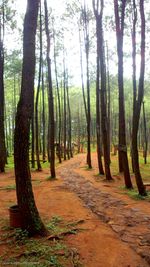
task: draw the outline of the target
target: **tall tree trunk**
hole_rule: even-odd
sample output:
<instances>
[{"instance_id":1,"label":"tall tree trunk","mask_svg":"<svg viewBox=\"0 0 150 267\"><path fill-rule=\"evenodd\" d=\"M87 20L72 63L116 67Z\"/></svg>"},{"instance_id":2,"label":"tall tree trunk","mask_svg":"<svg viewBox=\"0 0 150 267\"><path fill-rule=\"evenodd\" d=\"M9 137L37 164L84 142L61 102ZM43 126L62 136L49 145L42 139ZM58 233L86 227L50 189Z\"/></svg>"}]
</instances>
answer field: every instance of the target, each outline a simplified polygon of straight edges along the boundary
<instances>
[{"instance_id":1,"label":"tall tree trunk","mask_svg":"<svg viewBox=\"0 0 150 267\"><path fill-rule=\"evenodd\" d=\"M125 115L124 98L124 91L123 70L123 45L124 25L124 18L125 12L126 0L123 0L120 7L118 7L118 0L114 0L115 21L116 25L116 32L117 44L118 64L118 76L119 96L119 143L118 147L119 163L119 171L122 172L123 170L124 174L125 186L128 188L132 188L132 184L130 176L128 160L127 154L126 137ZM119 8L121 8L121 14L119 17Z\"/></svg>"},{"instance_id":2,"label":"tall tree trunk","mask_svg":"<svg viewBox=\"0 0 150 267\"><path fill-rule=\"evenodd\" d=\"M36 143L36 153L37 169L39 171L43 170L42 169L40 161L40 156L39 141L40 137L39 139L39 110L38 111L39 101L40 88L41 80L42 63L42 47L41 49L42 45L42 22L41 5L41 0L40 2L40 49L39 66L38 83L37 90L35 106L35 135L36 139L35 137Z\"/></svg>"},{"instance_id":3,"label":"tall tree trunk","mask_svg":"<svg viewBox=\"0 0 150 267\"><path fill-rule=\"evenodd\" d=\"M17 199L22 219L22 228L27 230L29 233L29 235L39 234L44 235L46 234L46 230L40 218L34 199L33 190L32 192L31 175L29 165L29 141L30 127L33 114L34 100L34 87L35 65L35 38L37 23L38 10L39 0L28 0L28 4L24 21L23 46L23 61L22 74L21 93L20 98L17 109L16 119L16 123L14 139L14 151L15 173L16 181Z\"/></svg>"},{"instance_id":4,"label":"tall tree trunk","mask_svg":"<svg viewBox=\"0 0 150 267\"><path fill-rule=\"evenodd\" d=\"M69 151L71 158L73 158L72 145L72 126L71 111L70 103L69 92L68 77L68 71L67 73L67 81L66 88L67 98L68 114L68 145Z\"/></svg>"},{"instance_id":5,"label":"tall tree trunk","mask_svg":"<svg viewBox=\"0 0 150 267\"><path fill-rule=\"evenodd\" d=\"M85 45L86 63L86 77L87 95L87 163L89 168L92 168L91 157L91 115L90 98L90 85L89 68L89 20L86 8L85 1L84 2L83 16L84 30L84 39Z\"/></svg>"},{"instance_id":6,"label":"tall tree trunk","mask_svg":"<svg viewBox=\"0 0 150 267\"><path fill-rule=\"evenodd\" d=\"M103 16L103 12L104 4L103 0L98 0L96 5L95 6L95 1L93 0L93 3L94 11L96 19L97 37L98 55L100 64L101 82L101 90L100 94L101 100L101 119L102 137L103 143L104 159L105 171L106 179L108 180L112 180L110 169L110 163L109 152L108 147L109 149L108 143L107 124L107 114L106 95L106 73L105 58L104 47L103 28L102 24ZM99 5L100 11L97 8L98 4Z\"/></svg>"},{"instance_id":7,"label":"tall tree trunk","mask_svg":"<svg viewBox=\"0 0 150 267\"><path fill-rule=\"evenodd\" d=\"M57 92L58 108L58 115L59 119L58 126L58 153L59 163L63 162L62 161L61 158L61 125L62 127L61 123L62 125L61 110L61 103L60 98L59 85L58 80L57 65L56 49L55 34L54 27L53 25L53 30L54 46L54 58L55 72L56 86Z\"/></svg>"},{"instance_id":8,"label":"tall tree trunk","mask_svg":"<svg viewBox=\"0 0 150 267\"><path fill-rule=\"evenodd\" d=\"M96 125L97 143L97 155L98 163L99 173L103 175L104 173L102 161L101 152L101 137L100 130L101 132L100 115L100 63L99 46L99 33L98 28L99 30L99 25L96 11L95 6L95 1L93 1L93 7L96 20L96 26L97 44L97 68L96 85Z\"/></svg>"},{"instance_id":9,"label":"tall tree trunk","mask_svg":"<svg viewBox=\"0 0 150 267\"><path fill-rule=\"evenodd\" d=\"M42 142L43 146L43 162L45 162L46 158L46 146L45 139L46 141L45 135L46 129L45 114L45 96L44 81L44 77L43 62L43 55L42 58L42 117L43 131L42 140L43 138Z\"/></svg>"},{"instance_id":10,"label":"tall tree trunk","mask_svg":"<svg viewBox=\"0 0 150 267\"><path fill-rule=\"evenodd\" d=\"M2 3L0 7L2 12L0 14L0 172L4 172L5 171L6 155L5 136L4 125L4 49L3 45L4 37L4 3Z\"/></svg>"},{"instance_id":11,"label":"tall tree trunk","mask_svg":"<svg viewBox=\"0 0 150 267\"><path fill-rule=\"evenodd\" d=\"M107 125L108 139L108 145L109 161L111 162L110 156L111 146L111 133L110 135L111 131L111 115L110 117L111 113L111 100L110 95L111 97L110 92L111 91L110 84L110 80L109 65L109 54L108 43L106 43L106 47L107 61L107 88L108 86L107 91L108 99L107 104L108 114L107 119L107 123L108 127Z\"/></svg>"},{"instance_id":12,"label":"tall tree trunk","mask_svg":"<svg viewBox=\"0 0 150 267\"><path fill-rule=\"evenodd\" d=\"M33 114L32 118L31 127L32 140L31 143L32 141L31 148L31 160L32 168L35 168L35 137L34 122L34 111L33 109Z\"/></svg>"},{"instance_id":13,"label":"tall tree trunk","mask_svg":"<svg viewBox=\"0 0 150 267\"><path fill-rule=\"evenodd\" d=\"M143 147L143 151L144 163L147 164L147 154L148 144L147 133L146 120L145 109L144 100L143 102L143 122L144 134L143 138L144 136L144 142L142 143L144 143Z\"/></svg>"},{"instance_id":14,"label":"tall tree trunk","mask_svg":"<svg viewBox=\"0 0 150 267\"><path fill-rule=\"evenodd\" d=\"M64 68L64 84L63 86L64 94L63 98L64 96L63 100L64 98L64 104L63 106L64 110L63 114L64 112L63 116L64 114L64 125L63 129L64 131L63 135L64 141L63 139L64 145L64 160L66 160L66 152L67 148L66 145L66 141L67 135L66 137L67 125L66 127L67 122L66 107L66 71L65 67L66 69L65 64L65 54L64 56L64 60L63 58L64 64L63 62Z\"/></svg>"},{"instance_id":15,"label":"tall tree trunk","mask_svg":"<svg viewBox=\"0 0 150 267\"><path fill-rule=\"evenodd\" d=\"M84 80L83 73L83 60L82 51L81 36L81 31L79 26L79 37L80 51L80 61L81 75L82 92L83 97L84 109L85 111L86 119L87 121L87 106L85 92Z\"/></svg>"},{"instance_id":16,"label":"tall tree trunk","mask_svg":"<svg viewBox=\"0 0 150 267\"><path fill-rule=\"evenodd\" d=\"M47 56L48 74L48 96L49 108L49 112L50 134L50 165L51 177L54 178L55 178L56 174L55 173L55 143L54 145L55 139L55 129L54 116L54 112L53 93L52 81L51 72L51 68L50 49L50 35L48 19L48 13L47 4L47 0L44 0L45 12L45 26L47 41Z\"/></svg>"},{"instance_id":17,"label":"tall tree trunk","mask_svg":"<svg viewBox=\"0 0 150 267\"><path fill-rule=\"evenodd\" d=\"M143 99L144 91L144 84L145 64L145 23L144 4L144 0L140 0L140 6L141 26L141 56L140 73L138 91L138 95L136 96L135 109L133 113L133 120L132 139L132 154L133 158L134 170L136 181L138 189L140 195L147 195L145 187L143 183L140 171L139 163L138 150L137 137L138 139L138 132L140 117L141 107Z\"/></svg>"}]
</instances>

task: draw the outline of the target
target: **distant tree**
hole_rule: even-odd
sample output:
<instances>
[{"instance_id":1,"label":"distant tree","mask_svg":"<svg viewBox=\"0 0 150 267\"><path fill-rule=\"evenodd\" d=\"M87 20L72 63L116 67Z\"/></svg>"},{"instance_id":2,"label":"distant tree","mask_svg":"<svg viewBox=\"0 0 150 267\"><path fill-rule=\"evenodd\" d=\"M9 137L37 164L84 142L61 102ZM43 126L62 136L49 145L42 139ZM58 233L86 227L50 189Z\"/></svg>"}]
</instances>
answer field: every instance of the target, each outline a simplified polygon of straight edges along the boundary
<instances>
[{"instance_id":1,"label":"distant tree","mask_svg":"<svg viewBox=\"0 0 150 267\"><path fill-rule=\"evenodd\" d=\"M54 112L54 108L53 93L52 76L51 71L51 67L50 50L51 46L50 41L50 33L49 26L48 15L47 0L44 0L45 14L45 27L47 42L47 58L48 76L48 98L49 116L49 130L50 154L50 165L51 177L54 178L55 178L56 174L55 173L55 143L54 145L55 139L55 131Z\"/></svg>"},{"instance_id":2,"label":"distant tree","mask_svg":"<svg viewBox=\"0 0 150 267\"><path fill-rule=\"evenodd\" d=\"M99 58L99 62L98 63L101 76L101 87L100 91L101 103L101 119L102 137L103 143L104 159L105 171L106 179L108 180L112 180L112 178L110 170L110 165L109 150L109 146L107 130L107 114L106 95L106 74L105 57L104 46L103 27L103 15L104 1L102 0L97 0L96 4L95 1L93 0L93 6L96 19L97 41L97 48L98 46L97 53L97 57Z\"/></svg>"},{"instance_id":3,"label":"distant tree","mask_svg":"<svg viewBox=\"0 0 150 267\"><path fill-rule=\"evenodd\" d=\"M87 96L87 163L89 168L92 168L91 157L91 114L90 97L90 85L89 68L89 44L90 46L89 37L89 16L87 8L85 1L84 0L84 5L82 11L83 26L84 34L85 53L86 57L86 78ZM86 106L85 107L86 109ZM85 111L86 113L86 110Z\"/></svg>"},{"instance_id":4,"label":"distant tree","mask_svg":"<svg viewBox=\"0 0 150 267\"><path fill-rule=\"evenodd\" d=\"M147 154L148 150L147 152L148 148L148 144L147 131L147 124L146 120L145 107L145 103L143 100L143 123L144 133L143 140L144 138L143 143L143 151L144 163L147 164Z\"/></svg>"},{"instance_id":5,"label":"distant tree","mask_svg":"<svg viewBox=\"0 0 150 267\"><path fill-rule=\"evenodd\" d=\"M66 156L67 148L66 144L67 138L67 112L66 108L67 110L66 102L67 98L66 100L66 73L65 58L65 51L63 51L63 69L64 67L63 76L63 121L64 119L63 123L64 121L63 126L63 135L64 151L64 160L66 160Z\"/></svg>"},{"instance_id":6,"label":"distant tree","mask_svg":"<svg viewBox=\"0 0 150 267\"><path fill-rule=\"evenodd\" d=\"M35 64L35 39L37 23L38 10L39 0L28 0L26 13L24 21L23 46L23 63L22 72L21 93L19 102L17 107L16 122L15 132L14 139L14 152L15 172L16 182L17 200L22 219L22 228L27 230L30 235L38 234L42 235L46 235L46 230L42 222L40 217L36 206L32 189L31 176L29 165L29 138L31 121L33 116L34 98L34 86Z\"/></svg>"},{"instance_id":7,"label":"distant tree","mask_svg":"<svg viewBox=\"0 0 150 267\"><path fill-rule=\"evenodd\" d=\"M124 91L123 67L123 48L124 28L124 22L125 14L126 0L122 0L121 3L117 0L114 0L114 9L115 15L116 33L117 45L118 65L118 77L119 97L119 143L118 147L119 161L119 171L122 172L123 170L124 174L125 184L127 188L132 188L132 184L130 176L128 160L127 154L126 137L125 115ZM120 4L117 3L119 2Z\"/></svg>"},{"instance_id":8,"label":"distant tree","mask_svg":"<svg viewBox=\"0 0 150 267\"><path fill-rule=\"evenodd\" d=\"M39 140L39 119L38 121L39 116L38 115L39 111L38 107L39 101L40 88L41 82L42 64L42 17L41 4L41 0L40 2L40 30L39 28L40 36L39 35L40 43L40 48L39 65L38 82L36 98L35 103L35 130L36 152L37 169L39 171L43 170L42 169L40 161L40 157Z\"/></svg>"},{"instance_id":9,"label":"distant tree","mask_svg":"<svg viewBox=\"0 0 150 267\"><path fill-rule=\"evenodd\" d=\"M97 69L96 86L96 124L97 142L97 153L99 172L100 174L104 174L103 166L102 162L101 147L101 137L100 133L101 129L100 116L100 51L99 46L100 46L99 42L100 34L100 26L101 14L99 14L99 11L96 5L95 5L97 2L97 5L101 4L100 3L98 0L95 2L95 0L93 0L93 8L96 20L96 28L97 46Z\"/></svg>"},{"instance_id":10,"label":"distant tree","mask_svg":"<svg viewBox=\"0 0 150 267\"><path fill-rule=\"evenodd\" d=\"M62 162L61 157L61 133L62 121L61 106L60 95L60 91L58 79L57 61L56 44L56 40L55 35L56 35L54 27L54 23L53 26L53 32L54 48L54 61L55 71L56 87L57 96L58 108L58 118L59 116L58 123L58 153L59 163L61 163Z\"/></svg>"},{"instance_id":11,"label":"distant tree","mask_svg":"<svg viewBox=\"0 0 150 267\"><path fill-rule=\"evenodd\" d=\"M6 150L5 139L4 120L4 31L5 27L4 23L5 23L4 19L5 13L4 1L2 1L2 3L0 5L0 172L4 172L5 171L6 157Z\"/></svg>"}]
</instances>

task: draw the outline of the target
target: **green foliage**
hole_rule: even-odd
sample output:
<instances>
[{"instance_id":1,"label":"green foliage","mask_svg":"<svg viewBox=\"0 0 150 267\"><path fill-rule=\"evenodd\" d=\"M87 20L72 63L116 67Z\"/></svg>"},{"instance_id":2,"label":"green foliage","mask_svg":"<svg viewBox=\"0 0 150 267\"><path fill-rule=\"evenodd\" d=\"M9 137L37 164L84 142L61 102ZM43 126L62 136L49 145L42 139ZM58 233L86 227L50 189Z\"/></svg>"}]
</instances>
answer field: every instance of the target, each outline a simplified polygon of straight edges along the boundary
<instances>
[{"instance_id":1,"label":"green foliage","mask_svg":"<svg viewBox=\"0 0 150 267\"><path fill-rule=\"evenodd\" d=\"M7 185L9 186L0 187L0 190L5 190L9 191L14 190L16 189L16 185Z\"/></svg>"},{"instance_id":2,"label":"green foliage","mask_svg":"<svg viewBox=\"0 0 150 267\"><path fill-rule=\"evenodd\" d=\"M15 229L6 228L2 227L1 229L3 232L0 238L0 245L2 240L7 240L7 244L9 247L9 258L8 260L7 250L0 258L0 265L4 266L3 263L10 265L15 266L17 261L18 266L35 266L46 267L50 266L57 267L61 267L70 266L72 258L70 250L63 241L63 237L59 240L50 240L43 238L28 238L28 232L23 230L19 228ZM56 215L51 218L51 220L47 224L51 234L56 235L64 231L69 229L71 231L72 227L79 222L73 222L69 224L63 220L60 216ZM74 266L81 266L79 259L75 257L73 260L74 262ZM2 223L6 225L6 221Z\"/></svg>"},{"instance_id":3,"label":"green foliage","mask_svg":"<svg viewBox=\"0 0 150 267\"><path fill-rule=\"evenodd\" d=\"M22 245L26 243L27 241L28 235L28 231L26 230L22 230L21 228L17 228L16 230L15 228L15 240L18 245Z\"/></svg>"},{"instance_id":4,"label":"green foliage","mask_svg":"<svg viewBox=\"0 0 150 267\"><path fill-rule=\"evenodd\" d=\"M45 179L48 181L55 181L56 179L56 177L49 176Z\"/></svg>"},{"instance_id":5,"label":"green foliage","mask_svg":"<svg viewBox=\"0 0 150 267\"><path fill-rule=\"evenodd\" d=\"M130 190L126 188L123 186L120 187L120 188L122 191L122 193L127 195L133 199L136 200L145 200L150 201L150 192L147 192L147 196L142 196L139 194L137 189L130 189Z\"/></svg>"}]
</instances>

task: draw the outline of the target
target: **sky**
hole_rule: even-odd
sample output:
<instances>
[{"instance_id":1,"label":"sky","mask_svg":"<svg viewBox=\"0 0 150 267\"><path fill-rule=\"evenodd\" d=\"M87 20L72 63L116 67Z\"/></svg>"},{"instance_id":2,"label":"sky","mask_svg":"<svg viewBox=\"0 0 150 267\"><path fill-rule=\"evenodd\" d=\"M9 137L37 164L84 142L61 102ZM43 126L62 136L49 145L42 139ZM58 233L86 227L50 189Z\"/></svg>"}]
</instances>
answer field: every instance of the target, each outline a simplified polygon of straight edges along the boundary
<instances>
[{"instance_id":1,"label":"sky","mask_svg":"<svg viewBox=\"0 0 150 267\"><path fill-rule=\"evenodd\" d=\"M71 73L74 77L73 80L75 84L79 85L81 84L80 71L80 58L79 51L78 32L75 30L70 28L71 24L70 26L69 23L67 25L70 29L65 33L65 42L68 48L67 50L68 60L68 67ZM59 0L51 1L49 0L47 1L50 7L54 10L54 14L57 14L58 17L61 16L65 9L65 5L64 4L65 0ZM16 0L15 2L16 8L18 15L17 22L18 20L18 26L22 28L23 28L22 21L20 18L20 14L25 14L26 7L27 1L25 0ZM105 37L109 42L109 47L113 50L117 49L116 48L116 39L115 32L108 28L108 29L105 33ZM131 57L126 58L124 61L124 73L125 77L130 78L132 77L132 62ZM114 54L110 60L110 73L115 75L116 73L117 75L117 57L115 52ZM125 54L130 52L130 56L131 55L131 41L130 36L125 38L124 43L124 50ZM11 48L15 47L16 49L16 39L20 40L19 39L19 35L18 37L16 32L16 36L14 36L13 38L11 34L11 43L9 40L7 43L8 48L11 47ZM107 16L112 14L113 16L113 8L111 3L110 7L108 5L106 10L105 8L103 13ZM96 61L94 53L90 55L91 64L95 64ZM137 56L137 68L139 74L140 59L140 56ZM87 2L91 4L92 0L87 0ZM20 45L22 45L21 42ZM112 3L113 1L110 2ZM19 40L18 43L19 45ZM147 72L147 67L146 70Z\"/></svg>"}]
</instances>

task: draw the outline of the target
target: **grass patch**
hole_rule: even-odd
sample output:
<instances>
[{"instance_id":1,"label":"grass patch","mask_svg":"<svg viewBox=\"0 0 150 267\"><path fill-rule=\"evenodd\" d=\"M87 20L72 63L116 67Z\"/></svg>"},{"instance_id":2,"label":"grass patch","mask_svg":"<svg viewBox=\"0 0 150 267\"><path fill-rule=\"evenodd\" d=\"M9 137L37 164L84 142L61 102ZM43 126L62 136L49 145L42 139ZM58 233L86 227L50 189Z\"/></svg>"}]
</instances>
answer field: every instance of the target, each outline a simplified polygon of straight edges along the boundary
<instances>
[{"instance_id":1,"label":"grass patch","mask_svg":"<svg viewBox=\"0 0 150 267\"><path fill-rule=\"evenodd\" d=\"M150 192L147 192L147 196L141 196L138 191L137 189L127 189L125 186L121 186L118 188L122 190L122 192L120 193L128 195L129 197L135 200L145 200L150 201Z\"/></svg>"},{"instance_id":2,"label":"grass patch","mask_svg":"<svg viewBox=\"0 0 150 267\"><path fill-rule=\"evenodd\" d=\"M67 267L72 266L81 267L82 265L79 258L79 254L76 249L72 253L72 249L68 247L63 239L63 235L60 240L44 238L40 237L40 238L28 238L28 232L20 229L11 229L6 227L2 229L2 234L0 238L0 243L7 245L4 254L0 256L0 266L6 265L11 266L25 266L25 267L32 266L36 266L45 267L49 266L56 267ZM72 225L73 224L69 225L67 221L66 223L60 216L56 215L51 218L51 220L47 223L47 227L52 235L58 234L66 230L71 229Z\"/></svg>"},{"instance_id":3,"label":"grass patch","mask_svg":"<svg viewBox=\"0 0 150 267\"><path fill-rule=\"evenodd\" d=\"M10 185L2 187L0 187L0 190L8 190L6 191L16 190L16 185L14 184L15 185Z\"/></svg>"},{"instance_id":4,"label":"grass patch","mask_svg":"<svg viewBox=\"0 0 150 267\"><path fill-rule=\"evenodd\" d=\"M46 179L46 181L56 181L58 179L55 177L48 176Z\"/></svg>"}]
</instances>

